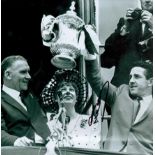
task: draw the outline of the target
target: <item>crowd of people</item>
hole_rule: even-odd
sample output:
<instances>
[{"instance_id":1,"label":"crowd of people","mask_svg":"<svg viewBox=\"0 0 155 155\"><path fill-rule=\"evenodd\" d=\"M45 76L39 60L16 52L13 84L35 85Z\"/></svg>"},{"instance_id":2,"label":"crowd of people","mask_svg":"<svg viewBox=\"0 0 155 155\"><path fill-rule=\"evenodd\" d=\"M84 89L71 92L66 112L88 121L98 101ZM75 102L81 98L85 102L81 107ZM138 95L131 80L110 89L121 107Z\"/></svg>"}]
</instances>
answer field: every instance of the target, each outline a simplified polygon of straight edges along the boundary
<instances>
[{"instance_id":1,"label":"crowd of people","mask_svg":"<svg viewBox=\"0 0 155 155\"><path fill-rule=\"evenodd\" d=\"M98 55L85 46L85 41L87 36L81 36L79 40L82 50L81 54L85 58L86 66L86 78L78 71L74 69L70 70L58 70L44 88L38 99L29 87L29 81L31 80L30 71L30 67L27 61L23 56L17 55L12 55L5 58L1 63L2 86L1 97L1 146L31 146L35 145L42 146L46 146L47 150L46 155L57 154L54 147L65 146L83 148L90 148L116 152L124 152L136 154L153 155L153 65L153 0L140 0L141 4L141 9L128 9L125 17L120 19L116 29L105 42L105 51L101 56L101 65L98 61ZM102 130L102 120L99 115L95 115L97 110L93 109L92 116L82 113L87 104L88 90L88 85L87 80L98 97L105 101L111 109L111 120L107 135L105 140L103 140ZM116 67L112 81L106 81L101 75L101 66L107 68ZM50 110L46 111L43 106L49 106ZM89 34L94 34L93 28Z\"/></svg>"}]
</instances>

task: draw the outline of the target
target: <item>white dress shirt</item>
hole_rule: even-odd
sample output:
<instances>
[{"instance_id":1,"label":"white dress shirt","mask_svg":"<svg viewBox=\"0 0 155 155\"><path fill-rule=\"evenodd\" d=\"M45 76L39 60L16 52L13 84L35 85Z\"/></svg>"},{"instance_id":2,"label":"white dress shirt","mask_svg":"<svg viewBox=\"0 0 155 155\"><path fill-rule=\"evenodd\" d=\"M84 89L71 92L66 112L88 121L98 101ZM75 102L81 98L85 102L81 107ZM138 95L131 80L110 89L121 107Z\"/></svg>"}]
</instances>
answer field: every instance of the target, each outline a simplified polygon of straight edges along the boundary
<instances>
[{"instance_id":1,"label":"white dress shirt","mask_svg":"<svg viewBox=\"0 0 155 155\"><path fill-rule=\"evenodd\" d=\"M142 23L142 35L144 35L145 28L146 24L144 23Z\"/></svg>"},{"instance_id":2,"label":"white dress shirt","mask_svg":"<svg viewBox=\"0 0 155 155\"><path fill-rule=\"evenodd\" d=\"M26 107L21 100L20 93L19 91L12 89L4 85L3 84L2 90L12 97L14 99L27 111L27 108Z\"/></svg>"}]
</instances>

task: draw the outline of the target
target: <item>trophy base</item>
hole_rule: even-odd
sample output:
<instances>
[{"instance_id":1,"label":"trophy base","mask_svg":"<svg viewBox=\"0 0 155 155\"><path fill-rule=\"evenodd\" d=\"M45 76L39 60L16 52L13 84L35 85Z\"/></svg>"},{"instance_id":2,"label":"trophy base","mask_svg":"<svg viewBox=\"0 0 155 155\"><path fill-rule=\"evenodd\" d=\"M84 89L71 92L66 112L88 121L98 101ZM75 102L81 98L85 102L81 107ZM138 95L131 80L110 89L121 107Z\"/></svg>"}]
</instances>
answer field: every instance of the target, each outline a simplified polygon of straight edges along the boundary
<instances>
[{"instance_id":1,"label":"trophy base","mask_svg":"<svg viewBox=\"0 0 155 155\"><path fill-rule=\"evenodd\" d=\"M76 63L74 59L73 58L69 56L60 55L56 55L51 59L51 63L58 68L65 69L72 69L76 67Z\"/></svg>"}]
</instances>

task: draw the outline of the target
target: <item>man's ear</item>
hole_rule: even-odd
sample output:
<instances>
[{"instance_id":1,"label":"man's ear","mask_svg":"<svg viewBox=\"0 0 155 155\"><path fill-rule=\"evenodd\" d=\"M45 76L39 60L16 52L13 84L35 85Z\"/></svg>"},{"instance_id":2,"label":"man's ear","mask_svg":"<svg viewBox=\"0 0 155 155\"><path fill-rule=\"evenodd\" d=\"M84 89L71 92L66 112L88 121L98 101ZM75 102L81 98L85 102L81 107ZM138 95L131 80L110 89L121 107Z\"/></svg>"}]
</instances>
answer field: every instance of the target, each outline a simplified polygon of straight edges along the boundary
<instances>
[{"instance_id":1,"label":"man's ear","mask_svg":"<svg viewBox=\"0 0 155 155\"><path fill-rule=\"evenodd\" d=\"M148 79L148 86L153 86L153 78L149 78L151 79Z\"/></svg>"},{"instance_id":2,"label":"man's ear","mask_svg":"<svg viewBox=\"0 0 155 155\"><path fill-rule=\"evenodd\" d=\"M9 80L11 79L11 73L10 69L7 69L4 73L4 77Z\"/></svg>"}]
</instances>

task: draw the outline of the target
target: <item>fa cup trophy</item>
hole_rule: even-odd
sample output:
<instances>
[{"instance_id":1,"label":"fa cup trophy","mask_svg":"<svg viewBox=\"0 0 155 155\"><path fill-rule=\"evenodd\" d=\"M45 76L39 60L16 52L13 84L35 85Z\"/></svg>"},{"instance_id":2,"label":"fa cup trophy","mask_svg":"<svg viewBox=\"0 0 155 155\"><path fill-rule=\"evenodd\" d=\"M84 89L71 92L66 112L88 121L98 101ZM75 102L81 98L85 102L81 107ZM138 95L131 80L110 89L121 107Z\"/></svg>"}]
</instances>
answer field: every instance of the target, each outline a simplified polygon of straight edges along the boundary
<instances>
[{"instance_id":1,"label":"fa cup trophy","mask_svg":"<svg viewBox=\"0 0 155 155\"><path fill-rule=\"evenodd\" d=\"M71 5L70 10L65 13L65 14L60 15L57 17L56 18L50 15L46 16L44 15L42 19L41 26L41 32L43 43L45 46L49 46L50 48L51 54L52 52L53 57L51 61L53 65L59 68L66 69L71 69L76 67L76 63L75 59L79 57L80 53L80 50L78 45L78 41L80 33L84 25L84 21L76 15L75 11L75 2L73 1Z\"/></svg>"}]
</instances>

